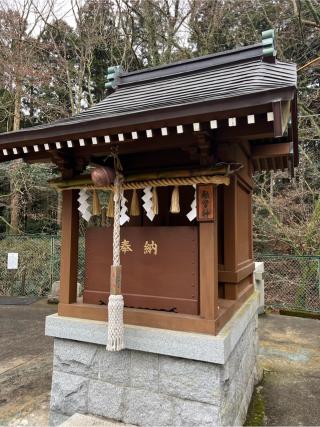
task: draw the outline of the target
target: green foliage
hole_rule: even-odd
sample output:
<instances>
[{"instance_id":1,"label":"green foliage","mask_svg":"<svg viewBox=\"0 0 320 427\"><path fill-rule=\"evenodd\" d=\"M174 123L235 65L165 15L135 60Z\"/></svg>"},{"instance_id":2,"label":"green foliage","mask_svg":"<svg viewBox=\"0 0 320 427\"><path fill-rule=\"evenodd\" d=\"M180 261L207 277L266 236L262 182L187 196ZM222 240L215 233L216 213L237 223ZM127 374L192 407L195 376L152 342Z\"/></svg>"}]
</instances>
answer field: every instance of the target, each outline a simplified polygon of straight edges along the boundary
<instances>
[{"instance_id":1,"label":"green foliage","mask_svg":"<svg viewBox=\"0 0 320 427\"><path fill-rule=\"evenodd\" d=\"M301 146L300 155L300 163L297 169L295 178L290 180L286 177L287 173L279 172L272 174L261 173L256 175L256 187L254 195L254 239L257 252L278 253L286 253L296 255L320 255L320 247L319 231L320 223L320 156L319 145L309 142Z\"/></svg>"},{"instance_id":2,"label":"green foliage","mask_svg":"<svg viewBox=\"0 0 320 427\"><path fill-rule=\"evenodd\" d=\"M20 205L21 225L24 232L34 234L42 233L49 234L56 233L58 229L58 225L56 220L57 210L57 193L48 187L47 180L55 176L51 166L43 164L30 165L22 162L17 162L12 169L10 164L4 163L0 165L0 233L9 232L11 192L17 189L20 195Z\"/></svg>"}]
</instances>

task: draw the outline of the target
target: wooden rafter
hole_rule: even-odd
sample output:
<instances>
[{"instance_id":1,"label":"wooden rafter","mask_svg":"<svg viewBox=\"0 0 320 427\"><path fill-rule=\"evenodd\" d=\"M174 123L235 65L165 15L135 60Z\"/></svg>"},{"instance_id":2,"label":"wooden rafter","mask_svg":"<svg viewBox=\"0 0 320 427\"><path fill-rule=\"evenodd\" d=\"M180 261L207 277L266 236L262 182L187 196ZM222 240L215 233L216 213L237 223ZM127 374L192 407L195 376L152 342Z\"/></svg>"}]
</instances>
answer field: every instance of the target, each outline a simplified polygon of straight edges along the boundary
<instances>
[{"instance_id":1,"label":"wooden rafter","mask_svg":"<svg viewBox=\"0 0 320 427\"><path fill-rule=\"evenodd\" d=\"M268 144L258 145L252 145L251 152L251 157L254 159L260 159L276 157L281 157L290 155L291 149L291 143L287 142L289 143Z\"/></svg>"}]
</instances>

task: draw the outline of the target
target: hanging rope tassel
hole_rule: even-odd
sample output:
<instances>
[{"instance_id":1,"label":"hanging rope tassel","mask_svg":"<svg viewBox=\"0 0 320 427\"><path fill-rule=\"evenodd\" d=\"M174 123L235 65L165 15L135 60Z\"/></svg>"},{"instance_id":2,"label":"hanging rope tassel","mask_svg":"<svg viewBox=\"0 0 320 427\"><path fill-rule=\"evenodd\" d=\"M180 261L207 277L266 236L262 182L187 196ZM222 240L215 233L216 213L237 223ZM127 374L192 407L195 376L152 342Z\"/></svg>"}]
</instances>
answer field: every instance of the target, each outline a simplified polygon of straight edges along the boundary
<instances>
[{"instance_id":1,"label":"hanging rope tassel","mask_svg":"<svg viewBox=\"0 0 320 427\"><path fill-rule=\"evenodd\" d=\"M175 186L172 193L171 202L170 212L174 214L180 213L179 193L179 187L177 186Z\"/></svg>"},{"instance_id":2,"label":"hanging rope tassel","mask_svg":"<svg viewBox=\"0 0 320 427\"><path fill-rule=\"evenodd\" d=\"M124 332L123 317L124 301L122 295L110 295L108 303L108 330L107 351L119 351L124 349Z\"/></svg>"},{"instance_id":3,"label":"hanging rope tassel","mask_svg":"<svg viewBox=\"0 0 320 427\"><path fill-rule=\"evenodd\" d=\"M152 210L155 215L158 215L159 211L158 201L157 188L155 187L153 187L152 194Z\"/></svg>"},{"instance_id":4,"label":"hanging rope tassel","mask_svg":"<svg viewBox=\"0 0 320 427\"><path fill-rule=\"evenodd\" d=\"M114 206L113 195L111 191L109 198L107 209L106 216L109 218L113 218L114 216Z\"/></svg>"},{"instance_id":5,"label":"hanging rope tassel","mask_svg":"<svg viewBox=\"0 0 320 427\"><path fill-rule=\"evenodd\" d=\"M93 194L92 211L92 215L96 216L100 216L101 214L101 207L99 197L96 191L97 190L93 190Z\"/></svg>"},{"instance_id":6,"label":"hanging rope tassel","mask_svg":"<svg viewBox=\"0 0 320 427\"><path fill-rule=\"evenodd\" d=\"M114 213L113 236L113 265L111 266L110 285L110 294L108 304L108 327L107 350L110 351L121 351L124 347L124 329L123 320L124 302L123 297L121 294L121 276L120 253L120 210L121 188L120 177L118 173L114 185Z\"/></svg>"},{"instance_id":7,"label":"hanging rope tassel","mask_svg":"<svg viewBox=\"0 0 320 427\"><path fill-rule=\"evenodd\" d=\"M130 215L133 216L139 216L140 214L140 207L138 198L137 191L138 190L134 189L132 195L131 205L130 208Z\"/></svg>"}]
</instances>

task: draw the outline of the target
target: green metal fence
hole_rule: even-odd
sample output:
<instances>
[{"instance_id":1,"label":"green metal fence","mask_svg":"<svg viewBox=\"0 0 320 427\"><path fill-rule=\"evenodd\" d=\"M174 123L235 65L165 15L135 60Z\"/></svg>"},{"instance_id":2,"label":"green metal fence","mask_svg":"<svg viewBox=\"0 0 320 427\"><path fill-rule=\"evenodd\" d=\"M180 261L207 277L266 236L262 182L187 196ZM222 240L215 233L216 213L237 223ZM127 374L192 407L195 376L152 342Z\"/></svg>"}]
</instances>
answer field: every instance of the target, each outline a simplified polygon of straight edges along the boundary
<instances>
[{"instance_id":1,"label":"green metal fence","mask_svg":"<svg viewBox=\"0 0 320 427\"><path fill-rule=\"evenodd\" d=\"M52 253L52 263L51 261L52 269L52 276L51 285L55 281L59 280L60 274L60 261L61 245L61 241L60 237L51 237L53 250ZM78 246L78 281L83 289L84 282L85 262L85 241L84 237L79 237Z\"/></svg>"},{"instance_id":2,"label":"green metal fence","mask_svg":"<svg viewBox=\"0 0 320 427\"><path fill-rule=\"evenodd\" d=\"M53 257L53 240L47 237L31 236L6 236L0 236L0 295L37 295L41 296L47 294L53 279L52 261ZM10 253L18 254L18 267L15 269L7 269L8 255Z\"/></svg>"},{"instance_id":3,"label":"green metal fence","mask_svg":"<svg viewBox=\"0 0 320 427\"><path fill-rule=\"evenodd\" d=\"M49 294L53 282L59 280L60 274L60 258L61 242L60 237L56 236L36 235L0 235L0 295L8 295L13 296L18 295L22 296L26 295L45 296ZM84 282L84 239L82 236L79 240L78 281L82 286ZM18 265L16 269L8 269L8 253L13 253L18 254Z\"/></svg>"},{"instance_id":4,"label":"green metal fence","mask_svg":"<svg viewBox=\"0 0 320 427\"><path fill-rule=\"evenodd\" d=\"M316 313L320 312L320 256L298 256L258 254L255 260L264 262L265 276L264 274L265 284L265 305L274 308L292 310L302 310Z\"/></svg>"}]
</instances>

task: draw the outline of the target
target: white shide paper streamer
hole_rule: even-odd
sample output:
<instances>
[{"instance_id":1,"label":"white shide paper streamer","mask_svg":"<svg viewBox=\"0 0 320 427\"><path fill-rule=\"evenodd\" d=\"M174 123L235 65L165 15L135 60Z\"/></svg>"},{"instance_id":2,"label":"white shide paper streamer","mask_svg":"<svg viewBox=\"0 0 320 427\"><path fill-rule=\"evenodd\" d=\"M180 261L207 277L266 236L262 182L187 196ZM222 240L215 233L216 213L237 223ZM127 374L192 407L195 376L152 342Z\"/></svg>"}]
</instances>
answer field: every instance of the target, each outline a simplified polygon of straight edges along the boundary
<instances>
[{"instance_id":1,"label":"white shide paper streamer","mask_svg":"<svg viewBox=\"0 0 320 427\"><path fill-rule=\"evenodd\" d=\"M122 193L120 201L120 226L121 226L127 222L129 222L130 218L127 214L128 208L126 204L127 204L127 200Z\"/></svg>"},{"instance_id":2,"label":"white shide paper streamer","mask_svg":"<svg viewBox=\"0 0 320 427\"><path fill-rule=\"evenodd\" d=\"M147 217L151 220L149 221L153 221L155 214L153 213L152 204L152 200L153 194L152 196L151 186L147 187L143 190L144 194L143 198L142 196L143 203L144 201L143 208L145 209Z\"/></svg>"},{"instance_id":3,"label":"white shide paper streamer","mask_svg":"<svg viewBox=\"0 0 320 427\"><path fill-rule=\"evenodd\" d=\"M83 219L88 222L90 221L92 215L89 209L90 208L90 204L88 203L88 199L90 196L85 189L81 189L83 190L80 190L78 199L77 199L79 203L78 211L80 212Z\"/></svg>"},{"instance_id":4,"label":"white shide paper streamer","mask_svg":"<svg viewBox=\"0 0 320 427\"><path fill-rule=\"evenodd\" d=\"M197 210L196 195L196 185L193 185L194 189L195 187L194 199L192 203L191 204L191 209L187 215L186 215L188 219L190 222L194 220L196 218L197 214Z\"/></svg>"}]
</instances>

